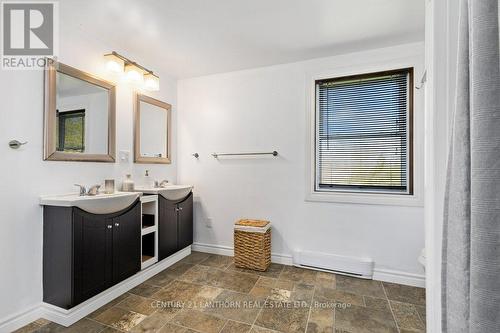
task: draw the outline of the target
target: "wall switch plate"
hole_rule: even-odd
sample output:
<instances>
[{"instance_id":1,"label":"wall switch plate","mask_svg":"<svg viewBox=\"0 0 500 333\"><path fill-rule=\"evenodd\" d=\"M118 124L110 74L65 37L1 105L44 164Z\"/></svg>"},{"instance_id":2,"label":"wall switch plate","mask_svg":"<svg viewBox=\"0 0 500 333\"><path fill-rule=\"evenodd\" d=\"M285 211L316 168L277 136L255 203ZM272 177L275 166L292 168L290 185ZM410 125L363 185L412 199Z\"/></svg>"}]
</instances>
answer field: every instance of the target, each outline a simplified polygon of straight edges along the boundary
<instances>
[{"instance_id":1,"label":"wall switch plate","mask_svg":"<svg viewBox=\"0 0 500 333\"><path fill-rule=\"evenodd\" d=\"M207 228L212 228L212 222L213 222L211 217L207 217L206 219L206 223L205 224Z\"/></svg>"},{"instance_id":2,"label":"wall switch plate","mask_svg":"<svg viewBox=\"0 0 500 333\"><path fill-rule=\"evenodd\" d=\"M119 161L122 162L129 162L130 152L125 150L121 150L120 152L119 150Z\"/></svg>"}]
</instances>

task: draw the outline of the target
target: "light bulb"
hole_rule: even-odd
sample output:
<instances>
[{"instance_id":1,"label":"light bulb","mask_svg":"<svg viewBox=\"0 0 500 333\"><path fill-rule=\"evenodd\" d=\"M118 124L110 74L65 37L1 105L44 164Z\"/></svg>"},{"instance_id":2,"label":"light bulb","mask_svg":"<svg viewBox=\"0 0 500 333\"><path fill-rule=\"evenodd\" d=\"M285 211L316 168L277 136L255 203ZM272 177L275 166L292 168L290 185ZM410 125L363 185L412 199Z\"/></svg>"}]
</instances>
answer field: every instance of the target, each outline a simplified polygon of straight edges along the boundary
<instances>
[{"instance_id":1,"label":"light bulb","mask_svg":"<svg viewBox=\"0 0 500 333\"><path fill-rule=\"evenodd\" d=\"M139 68L136 66L132 64L126 64L125 69L126 77L128 81L134 84L142 84L144 79L143 76L143 71Z\"/></svg>"},{"instance_id":2,"label":"light bulb","mask_svg":"<svg viewBox=\"0 0 500 333\"><path fill-rule=\"evenodd\" d=\"M158 91L160 90L159 83L159 77L152 73L146 73L144 76L144 88L145 90L154 91Z\"/></svg>"},{"instance_id":3,"label":"light bulb","mask_svg":"<svg viewBox=\"0 0 500 333\"><path fill-rule=\"evenodd\" d=\"M109 71L117 73L123 73L124 69L124 62L122 59L118 57L114 54L108 54L104 56L106 60L106 67Z\"/></svg>"}]
</instances>

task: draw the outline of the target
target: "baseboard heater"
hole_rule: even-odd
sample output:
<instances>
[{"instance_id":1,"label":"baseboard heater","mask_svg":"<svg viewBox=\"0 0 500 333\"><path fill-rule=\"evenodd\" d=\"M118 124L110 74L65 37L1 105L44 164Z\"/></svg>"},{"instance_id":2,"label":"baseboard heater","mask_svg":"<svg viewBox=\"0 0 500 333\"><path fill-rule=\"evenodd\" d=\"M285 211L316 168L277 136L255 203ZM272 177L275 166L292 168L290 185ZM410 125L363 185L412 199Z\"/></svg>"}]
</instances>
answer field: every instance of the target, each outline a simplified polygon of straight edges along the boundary
<instances>
[{"instance_id":1,"label":"baseboard heater","mask_svg":"<svg viewBox=\"0 0 500 333\"><path fill-rule=\"evenodd\" d=\"M293 262L294 266L313 269L322 271L368 279L372 279L373 275L374 263L372 259L329 254L317 252L305 251L294 251L293 256Z\"/></svg>"}]
</instances>

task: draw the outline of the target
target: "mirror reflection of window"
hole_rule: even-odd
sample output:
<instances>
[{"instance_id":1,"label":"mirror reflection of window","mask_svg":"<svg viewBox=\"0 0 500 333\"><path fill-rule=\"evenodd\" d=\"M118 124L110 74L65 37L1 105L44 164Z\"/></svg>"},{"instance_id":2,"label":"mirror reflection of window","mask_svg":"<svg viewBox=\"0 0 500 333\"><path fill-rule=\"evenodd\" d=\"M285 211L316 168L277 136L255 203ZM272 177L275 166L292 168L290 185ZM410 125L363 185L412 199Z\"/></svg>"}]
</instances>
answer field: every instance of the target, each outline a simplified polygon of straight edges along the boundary
<instances>
[{"instance_id":1,"label":"mirror reflection of window","mask_svg":"<svg viewBox=\"0 0 500 333\"><path fill-rule=\"evenodd\" d=\"M152 104L141 101L140 104L140 121L141 145L140 147L141 157L158 157L163 158L167 157L167 117L168 115L165 109Z\"/></svg>"},{"instance_id":2,"label":"mirror reflection of window","mask_svg":"<svg viewBox=\"0 0 500 333\"><path fill-rule=\"evenodd\" d=\"M57 151L72 152L77 152L81 153L85 152L85 112L84 108L79 110L65 111L61 112L57 109L56 116L56 135L57 139L56 148Z\"/></svg>"},{"instance_id":3,"label":"mirror reflection of window","mask_svg":"<svg viewBox=\"0 0 500 333\"><path fill-rule=\"evenodd\" d=\"M57 89L56 102L57 113L56 114L56 151L72 153L101 154L107 154L108 150L108 111L109 107L108 90L102 87L64 73L57 72L56 77L56 85Z\"/></svg>"}]
</instances>

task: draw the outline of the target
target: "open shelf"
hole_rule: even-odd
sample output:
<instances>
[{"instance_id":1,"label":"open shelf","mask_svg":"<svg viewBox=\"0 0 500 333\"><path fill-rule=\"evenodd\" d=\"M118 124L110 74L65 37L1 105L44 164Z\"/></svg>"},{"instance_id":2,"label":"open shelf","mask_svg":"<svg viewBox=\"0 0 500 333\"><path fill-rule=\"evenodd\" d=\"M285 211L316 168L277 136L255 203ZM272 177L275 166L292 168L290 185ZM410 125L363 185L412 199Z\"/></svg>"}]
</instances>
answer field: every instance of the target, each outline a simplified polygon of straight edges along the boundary
<instances>
[{"instance_id":1,"label":"open shelf","mask_svg":"<svg viewBox=\"0 0 500 333\"><path fill-rule=\"evenodd\" d=\"M142 265L141 265L143 269L154 263L158 261L157 250L156 242L157 242L156 232L153 232L142 236Z\"/></svg>"},{"instance_id":2,"label":"open shelf","mask_svg":"<svg viewBox=\"0 0 500 333\"><path fill-rule=\"evenodd\" d=\"M146 235L142 236L142 256L153 257L155 256L155 233L151 233Z\"/></svg>"},{"instance_id":3,"label":"open shelf","mask_svg":"<svg viewBox=\"0 0 500 333\"><path fill-rule=\"evenodd\" d=\"M156 215L152 214L147 214L143 213L142 216L142 228L144 229L150 227L155 226L155 219Z\"/></svg>"},{"instance_id":4,"label":"open shelf","mask_svg":"<svg viewBox=\"0 0 500 333\"><path fill-rule=\"evenodd\" d=\"M142 255L142 263L146 262L151 259L155 257L144 255Z\"/></svg>"},{"instance_id":5,"label":"open shelf","mask_svg":"<svg viewBox=\"0 0 500 333\"><path fill-rule=\"evenodd\" d=\"M157 196L152 197L148 196L149 197L145 197L141 198L142 204L142 228L145 228L153 226L157 224L158 210L157 206L158 206Z\"/></svg>"},{"instance_id":6,"label":"open shelf","mask_svg":"<svg viewBox=\"0 0 500 333\"><path fill-rule=\"evenodd\" d=\"M145 196L141 197L142 211L142 219L141 226L142 224L141 237L141 269L145 269L158 261L158 199L157 195L152 195L150 196Z\"/></svg>"}]
</instances>

